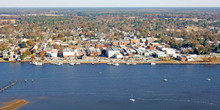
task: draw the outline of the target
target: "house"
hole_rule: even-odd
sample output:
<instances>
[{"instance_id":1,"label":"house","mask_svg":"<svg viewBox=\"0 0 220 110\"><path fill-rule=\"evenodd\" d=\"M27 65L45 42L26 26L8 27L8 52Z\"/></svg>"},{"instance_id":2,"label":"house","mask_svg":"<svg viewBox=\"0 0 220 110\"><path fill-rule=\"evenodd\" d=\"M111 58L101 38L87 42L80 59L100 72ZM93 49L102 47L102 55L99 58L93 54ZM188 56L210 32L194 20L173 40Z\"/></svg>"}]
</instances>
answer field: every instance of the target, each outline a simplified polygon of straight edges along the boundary
<instances>
[{"instance_id":1,"label":"house","mask_svg":"<svg viewBox=\"0 0 220 110\"><path fill-rule=\"evenodd\" d=\"M177 59L181 61L186 61L187 59L187 57L185 56L177 56Z\"/></svg>"},{"instance_id":2,"label":"house","mask_svg":"<svg viewBox=\"0 0 220 110\"><path fill-rule=\"evenodd\" d=\"M11 61L16 61L17 56L16 56L14 51L10 51L10 54L8 60Z\"/></svg>"},{"instance_id":3,"label":"house","mask_svg":"<svg viewBox=\"0 0 220 110\"><path fill-rule=\"evenodd\" d=\"M128 45L130 42L126 40L121 40L120 42L119 40L119 45Z\"/></svg>"},{"instance_id":4,"label":"house","mask_svg":"<svg viewBox=\"0 0 220 110\"><path fill-rule=\"evenodd\" d=\"M148 48L146 49L152 50L156 50L156 47L152 45L150 45L146 47Z\"/></svg>"},{"instance_id":5,"label":"house","mask_svg":"<svg viewBox=\"0 0 220 110\"><path fill-rule=\"evenodd\" d=\"M140 39L130 39L130 44L133 44L140 43Z\"/></svg>"},{"instance_id":6,"label":"house","mask_svg":"<svg viewBox=\"0 0 220 110\"><path fill-rule=\"evenodd\" d=\"M117 41L113 41L112 44L114 46L118 46L119 44L119 42Z\"/></svg>"},{"instance_id":7,"label":"house","mask_svg":"<svg viewBox=\"0 0 220 110\"><path fill-rule=\"evenodd\" d=\"M7 50L3 50L2 53L3 59L7 59L8 57L8 51Z\"/></svg>"},{"instance_id":8,"label":"house","mask_svg":"<svg viewBox=\"0 0 220 110\"><path fill-rule=\"evenodd\" d=\"M22 54L27 50L29 49L27 48L21 48L20 51L20 55L24 55Z\"/></svg>"}]
</instances>

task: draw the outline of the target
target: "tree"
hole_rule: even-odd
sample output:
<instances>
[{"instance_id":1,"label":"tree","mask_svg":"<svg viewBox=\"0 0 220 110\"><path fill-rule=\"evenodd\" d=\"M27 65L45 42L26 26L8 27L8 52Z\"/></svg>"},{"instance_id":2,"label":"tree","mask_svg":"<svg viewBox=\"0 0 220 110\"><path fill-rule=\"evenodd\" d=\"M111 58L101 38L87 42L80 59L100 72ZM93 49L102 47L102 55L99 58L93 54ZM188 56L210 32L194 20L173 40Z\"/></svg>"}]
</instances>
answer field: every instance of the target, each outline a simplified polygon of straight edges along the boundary
<instances>
[{"instance_id":1,"label":"tree","mask_svg":"<svg viewBox=\"0 0 220 110\"><path fill-rule=\"evenodd\" d=\"M21 48L26 48L27 47L26 42L23 41L21 44Z\"/></svg>"},{"instance_id":2,"label":"tree","mask_svg":"<svg viewBox=\"0 0 220 110\"><path fill-rule=\"evenodd\" d=\"M55 49L59 49L61 47L59 45L55 44L54 47Z\"/></svg>"},{"instance_id":3,"label":"tree","mask_svg":"<svg viewBox=\"0 0 220 110\"><path fill-rule=\"evenodd\" d=\"M21 60L24 60L24 56L22 55L20 56Z\"/></svg>"},{"instance_id":4,"label":"tree","mask_svg":"<svg viewBox=\"0 0 220 110\"><path fill-rule=\"evenodd\" d=\"M44 57L45 53L47 52L45 51L41 51L40 53L40 57Z\"/></svg>"},{"instance_id":5,"label":"tree","mask_svg":"<svg viewBox=\"0 0 220 110\"><path fill-rule=\"evenodd\" d=\"M43 56L42 55L41 60L45 60L45 57Z\"/></svg>"},{"instance_id":6,"label":"tree","mask_svg":"<svg viewBox=\"0 0 220 110\"><path fill-rule=\"evenodd\" d=\"M36 56L34 55L31 56L32 59L36 59Z\"/></svg>"}]
</instances>

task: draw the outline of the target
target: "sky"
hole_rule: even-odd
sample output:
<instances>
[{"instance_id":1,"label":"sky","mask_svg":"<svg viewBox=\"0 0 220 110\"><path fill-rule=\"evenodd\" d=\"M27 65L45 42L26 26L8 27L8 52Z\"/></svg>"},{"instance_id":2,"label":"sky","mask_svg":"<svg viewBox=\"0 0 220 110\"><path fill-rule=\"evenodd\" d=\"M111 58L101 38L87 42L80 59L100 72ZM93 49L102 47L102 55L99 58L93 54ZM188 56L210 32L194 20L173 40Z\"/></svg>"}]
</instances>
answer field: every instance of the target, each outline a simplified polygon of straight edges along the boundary
<instances>
[{"instance_id":1,"label":"sky","mask_svg":"<svg viewBox=\"0 0 220 110\"><path fill-rule=\"evenodd\" d=\"M220 7L220 0L0 0L0 7Z\"/></svg>"}]
</instances>

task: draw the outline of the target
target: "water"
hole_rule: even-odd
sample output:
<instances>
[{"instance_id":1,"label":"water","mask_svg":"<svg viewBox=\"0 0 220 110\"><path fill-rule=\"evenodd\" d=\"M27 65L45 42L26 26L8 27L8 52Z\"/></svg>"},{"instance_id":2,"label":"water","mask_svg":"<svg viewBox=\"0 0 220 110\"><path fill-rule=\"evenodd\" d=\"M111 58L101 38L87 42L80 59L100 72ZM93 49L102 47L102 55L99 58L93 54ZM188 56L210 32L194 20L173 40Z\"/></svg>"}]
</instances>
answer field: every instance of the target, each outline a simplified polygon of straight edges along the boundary
<instances>
[{"instance_id":1,"label":"water","mask_svg":"<svg viewBox=\"0 0 220 110\"><path fill-rule=\"evenodd\" d=\"M59 66L47 64L43 66L35 66L28 63L0 63L1 72L0 73L0 88L9 83L9 80L18 80L18 84L0 94L0 103L17 99L25 99L29 101L29 104L20 108L19 110L104 110L172 110L219 110L220 106L220 65L157 65L153 66L149 65L137 65L135 66L121 65L117 67L104 64L94 65L84 64L72 66L66 64ZM132 103L128 101L132 93L136 99L136 102ZM168 80L168 82L163 82L164 75ZM209 76L212 80L210 81L205 81ZM26 85L24 82L25 79L29 81ZM20 80L24 80L21 84ZM33 83L30 82L34 79Z\"/></svg>"}]
</instances>

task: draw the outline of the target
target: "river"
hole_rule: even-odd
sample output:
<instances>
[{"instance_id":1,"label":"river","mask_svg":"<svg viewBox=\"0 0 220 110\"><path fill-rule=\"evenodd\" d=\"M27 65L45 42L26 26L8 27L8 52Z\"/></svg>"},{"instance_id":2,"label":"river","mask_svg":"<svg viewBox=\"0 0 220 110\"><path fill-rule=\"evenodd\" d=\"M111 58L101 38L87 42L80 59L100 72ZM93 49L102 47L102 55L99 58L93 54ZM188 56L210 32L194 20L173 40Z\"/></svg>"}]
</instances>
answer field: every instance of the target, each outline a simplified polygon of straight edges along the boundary
<instances>
[{"instance_id":1,"label":"river","mask_svg":"<svg viewBox=\"0 0 220 110\"><path fill-rule=\"evenodd\" d=\"M27 99L30 103L20 108L19 110L101 110L105 109L106 110L219 110L220 106L220 65L157 65L153 66L144 64L133 66L122 64L119 66L112 66L105 64L98 64L94 65L88 64L84 64L72 66L65 64L61 66L46 64L42 66L35 66L28 63L0 63L0 88L8 84L10 79L11 81L18 80L16 85L1 93L0 94L0 103L10 101L17 99ZM132 103L129 99L132 93L136 101ZM166 82L162 82L165 76L169 80ZM206 81L206 78L211 78L211 81ZM26 83L23 81L25 80L29 81ZM35 81L32 83L32 79Z\"/></svg>"}]
</instances>

